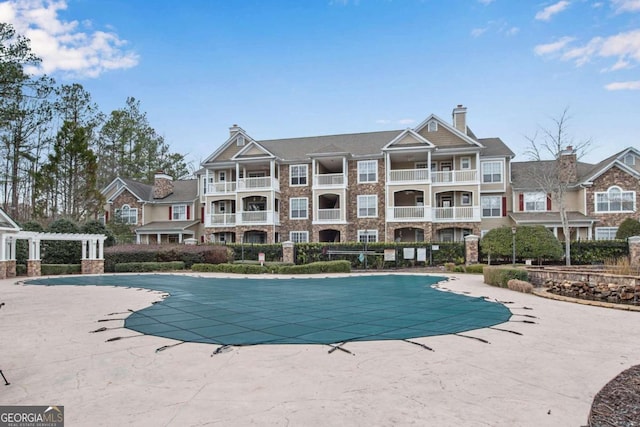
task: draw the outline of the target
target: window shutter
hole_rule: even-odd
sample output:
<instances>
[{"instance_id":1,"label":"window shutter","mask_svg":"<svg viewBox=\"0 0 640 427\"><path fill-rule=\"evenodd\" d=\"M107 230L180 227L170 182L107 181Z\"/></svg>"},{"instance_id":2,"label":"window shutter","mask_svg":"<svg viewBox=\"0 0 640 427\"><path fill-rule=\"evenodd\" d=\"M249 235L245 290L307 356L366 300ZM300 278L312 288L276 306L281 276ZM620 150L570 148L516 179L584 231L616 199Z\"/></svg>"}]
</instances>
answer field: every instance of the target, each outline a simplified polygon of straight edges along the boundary
<instances>
[{"instance_id":1,"label":"window shutter","mask_svg":"<svg viewBox=\"0 0 640 427\"><path fill-rule=\"evenodd\" d=\"M551 194L548 194L547 197L547 205L546 207L547 211L551 211L552 207L552 205Z\"/></svg>"},{"instance_id":2,"label":"window shutter","mask_svg":"<svg viewBox=\"0 0 640 427\"><path fill-rule=\"evenodd\" d=\"M204 243L204 235L200 236L200 239L201 243Z\"/></svg>"},{"instance_id":3,"label":"window shutter","mask_svg":"<svg viewBox=\"0 0 640 427\"><path fill-rule=\"evenodd\" d=\"M186 219L189 220L190 220L190 205L187 205L186 208Z\"/></svg>"},{"instance_id":4,"label":"window shutter","mask_svg":"<svg viewBox=\"0 0 640 427\"><path fill-rule=\"evenodd\" d=\"M172 220L172 208L173 207L169 206L169 220Z\"/></svg>"},{"instance_id":5,"label":"window shutter","mask_svg":"<svg viewBox=\"0 0 640 427\"><path fill-rule=\"evenodd\" d=\"M201 208L201 215L200 222L203 223L204 223L204 217L205 213L204 215L205 209L203 205Z\"/></svg>"},{"instance_id":6,"label":"window shutter","mask_svg":"<svg viewBox=\"0 0 640 427\"><path fill-rule=\"evenodd\" d=\"M105 211L105 223L108 222L109 218L109 211Z\"/></svg>"},{"instance_id":7,"label":"window shutter","mask_svg":"<svg viewBox=\"0 0 640 427\"><path fill-rule=\"evenodd\" d=\"M506 197L502 197L502 217L507 216L507 199Z\"/></svg>"},{"instance_id":8,"label":"window shutter","mask_svg":"<svg viewBox=\"0 0 640 427\"><path fill-rule=\"evenodd\" d=\"M519 211L524 211L524 196L523 194L519 194Z\"/></svg>"}]
</instances>

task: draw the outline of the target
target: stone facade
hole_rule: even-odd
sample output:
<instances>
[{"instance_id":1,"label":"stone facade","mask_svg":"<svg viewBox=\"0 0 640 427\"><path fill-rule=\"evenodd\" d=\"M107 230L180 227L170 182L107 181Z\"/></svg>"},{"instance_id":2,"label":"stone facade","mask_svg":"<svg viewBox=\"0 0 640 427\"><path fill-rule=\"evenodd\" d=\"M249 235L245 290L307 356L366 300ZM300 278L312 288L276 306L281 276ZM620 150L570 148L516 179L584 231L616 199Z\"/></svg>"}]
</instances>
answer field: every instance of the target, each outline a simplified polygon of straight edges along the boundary
<instances>
[{"instance_id":1,"label":"stone facade","mask_svg":"<svg viewBox=\"0 0 640 427\"><path fill-rule=\"evenodd\" d=\"M104 274L104 260L90 260L86 259L81 261L81 270L82 274Z\"/></svg>"},{"instance_id":2,"label":"stone facade","mask_svg":"<svg viewBox=\"0 0 640 427\"><path fill-rule=\"evenodd\" d=\"M162 173L157 173L154 178L153 195L153 199L162 199L173 193L174 188L173 181L172 177L169 176Z\"/></svg>"},{"instance_id":3,"label":"stone facade","mask_svg":"<svg viewBox=\"0 0 640 427\"><path fill-rule=\"evenodd\" d=\"M17 261L15 260L9 260L7 261L6 262L6 278L13 278L17 276Z\"/></svg>"},{"instance_id":4,"label":"stone facade","mask_svg":"<svg viewBox=\"0 0 640 427\"><path fill-rule=\"evenodd\" d=\"M307 231L309 234L309 240L312 241L312 223L314 204L312 190L311 164L308 163L307 184L299 186L290 186L290 165L284 165L280 167L280 173L279 180L281 192L279 219L280 217L280 240L285 241L290 240L290 231ZM291 218L291 198L307 198L307 219Z\"/></svg>"},{"instance_id":5,"label":"stone facade","mask_svg":"<svg viewBox=\"0 0 640 427\"><path fill-rule=\"evenodd\" d=\"M294 246L293 242L289 241L287 241L282 244L283 250L283 262L291 264L295 263L295 253Z\"/></svg>"},{"instance_id":6,"label":"stone facade","mask_svg":"<svg viewBox=\"0 0 640 427\"><path fill-rule=\"evenodd\" d=\"M110 213L110 220L115 219L115 210L120 208L125 205L129 205L130 208L137 208L137 221L136 225L142 225L143 220L142 217L142 204L138 200L132 193L127 190L125 190L115 198L111 206L112 210Z\"/></svg>"},{"instance_id":7,"label":"stone facade","mask_svg":"<svg viewBox=\"0 0 640 427\"><path fill-rule=\"evenodd\" d=\"M623 220L630 217L635 219L640 220L640 186L637 179L626 172L617 167L613 167L607 171L595 180L593 186L589 188L586 195L587 215L592 216L598 219L596 226L603 227L608 227L619 226ZM596 213L595 208L595 193L600 192L606 192L612 186L618 186L624 191L635 191L635 199L636 212L632 213Z\"/></svg>"},{"instance_id":8,"label":"stone facade","mask_svg":"<svg viewBox=\"0 0 640 427\"><path fill-rule=\"evenodd\" d=\"M41 276L41 260L27 260L27 276L30 277L37 277Z\"/></svg>"},{"instance_id":9,"label":"stone facade","mask_svg":"<svg viewBox=\"0 0 640 427\"><path fill-rule=\"evenodd\" d=\"M385 229L385 172L383 159L377 159L377 174L378 172L377 182L373 183L358 183L358 161L348 161L348 176L349 188L347 194L347 220L349 224L347 235L347 241L358 241L358 230L377 230L378 234L378 241L384 241L385 237L384 233ZM378 215L374 218L358 218L358 195L376 195Z\"/></svg>"},{"instance_id":10,"label":"stone facade","mask_svg":"<svg viewBox=\"0 0 640 427\"><path fill-rule=\"evenodd\" d=\"M629 250L629 254L630 264L635 267L640 267L640 236L633 236L628 238Z\"/></svg>"},{"instance_id":11,"label":"stone facade","mask_svg":"<svg viewBox=\"0 0 640 427\"><path fill-rule=\"evenodd\" d=\"M7 278L6 271L6 261L0 261L0 280L5 279Z\"/></svg>"},{"instance_id":12,"label":"stone facade","mask_svg":"<svg viewBox=\"0 0 640 427\"><path fill-rule=\"evenodd\" d=\"M479 259L479 236L475 235L469 235L465 237L465 264L467 265L474 264L478 263Z\"/></svg>"}]
</instances>

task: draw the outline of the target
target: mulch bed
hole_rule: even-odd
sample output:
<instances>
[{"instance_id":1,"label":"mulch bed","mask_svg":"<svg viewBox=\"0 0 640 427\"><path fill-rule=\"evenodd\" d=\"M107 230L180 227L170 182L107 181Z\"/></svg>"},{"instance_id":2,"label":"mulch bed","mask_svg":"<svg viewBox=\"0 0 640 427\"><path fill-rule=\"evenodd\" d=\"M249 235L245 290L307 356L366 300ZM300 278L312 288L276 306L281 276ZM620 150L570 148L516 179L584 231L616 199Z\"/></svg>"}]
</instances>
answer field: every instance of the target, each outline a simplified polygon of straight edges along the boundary
<instances>
[{"instance_id":1,"label":"mulch bed","mask_svg":"<svg viewBox=\"0 0 640 427\"><path fill-rule=\"evenodd\" d=\"M602 427L606 426L627 427L640 427L640 365L637 365L624 371L604 386L595 397L590 411L588 425L590 427Z\"/></svg>"}]
</instances>

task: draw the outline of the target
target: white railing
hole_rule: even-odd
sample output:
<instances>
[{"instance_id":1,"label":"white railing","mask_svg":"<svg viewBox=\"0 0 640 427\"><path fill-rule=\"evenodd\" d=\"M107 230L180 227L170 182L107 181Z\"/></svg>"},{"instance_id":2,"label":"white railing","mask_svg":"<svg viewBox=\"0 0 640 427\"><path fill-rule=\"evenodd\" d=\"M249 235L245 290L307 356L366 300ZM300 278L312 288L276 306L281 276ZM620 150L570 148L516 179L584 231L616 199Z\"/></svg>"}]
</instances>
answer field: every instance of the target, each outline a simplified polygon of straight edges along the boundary
<instances>
[{"instance_id":1,"label":"white railing","mask_svg":"<svg viewBox=\"0 0 640 427\"><path fill-rule=\"evenodd\" d=\"M231 226L235 225L236 221L236 213L226 213L222 214L209 214L209 224L206 226Z\"/></svg>"},{"instance_id":2,"label":"white railing","mask_svg":"<svg viewBox=\"0 0 640 427\"><path fill-rule=\"evenodd\" d=\"M253 177L251 178L242 178L238 180L238 185L237 187L238 191L265 190L271 190L280 191L278 180L271 177Z\"/></svg>"},{"instance_id":3,"label":"white railing","mask_svg":"<svg viewBox=\"0 0 640 427\"><path fill-rule=\"evenodd\" d=\"M221 194L234 193L236 190L236 182L231 182L221 181L223 182L207 183L206 195L217 194Z\"/></svg>"},{"instance_id":4,"label":"white railing","mask_svg":"<svg viewBox=\"0 0 640 427\"><path fill-rule=\"evenodd\" d=\"M238 224L247 224L260 225L269 224L267 225L279 224L279 219L277 211L274 216L274 211L268 211L246 211L237 213L236 220Z\"/></svg>"},{"instance_id":5,"label":"white railing","mask_svg":"<svg viewBox=\"0 0 640 427\"><path fill-rule=\"evenodd\" d=\"M433 185L442 184L448 184L473 183L477 183L478 177L477 170L462 170L458 171L449 171L431 172L431 178Z\"/></svg>"},{"instance_id":6,"label":"white railing","mask_svg":"<svg viewBox=\"0 0 640 427\"><path fill-rule=\"evenodd\" d=\"M327 187L339 187L344 186L345 182L346 182L344 173L336 173L334 174L319 174L314 176L314 187L318 188Z\"/></svg>"},{"instance_id":7,"label":"white railing","mask_svg":"<svg viewBox=\"0 0 640 427\"><path fill-rule=\"evenodd\" d=\"M439 207L433 208L433 221L436 222L461 221L480 221L480 207Z\"/></svg>"},{"instance_id":8,"label":"white railing","mask_svg":"<svg viewBox=\"0 0 640 427\"><path fill-rule=\"evenodd\" d=\"M341 211L340 207L336 209L318 209L316 219L318 221L340 221L342 218Z\"/></svg>"},{"instance_id":9,"label":"white railing","mask_svg":"<svg viewBox=\"0 0 640 427\"><path fill-rule=\"evenodd\" d=\"M429 170L424 168L420 169L407 169L389 170L389 182L426 182L429 178Z\"/></svg>"},{"instance_id":10,"label":"white railing","mask_svg":"<svg viewBox=\"0 0 640 427\"><path fill-rule=\"evenodd\" d=\"M422 206L401 206L397 207L391 207L387 209L387 216L389 221L430 221L430 214L431 212L429 208Z\"/></svg>"}]
</instances>

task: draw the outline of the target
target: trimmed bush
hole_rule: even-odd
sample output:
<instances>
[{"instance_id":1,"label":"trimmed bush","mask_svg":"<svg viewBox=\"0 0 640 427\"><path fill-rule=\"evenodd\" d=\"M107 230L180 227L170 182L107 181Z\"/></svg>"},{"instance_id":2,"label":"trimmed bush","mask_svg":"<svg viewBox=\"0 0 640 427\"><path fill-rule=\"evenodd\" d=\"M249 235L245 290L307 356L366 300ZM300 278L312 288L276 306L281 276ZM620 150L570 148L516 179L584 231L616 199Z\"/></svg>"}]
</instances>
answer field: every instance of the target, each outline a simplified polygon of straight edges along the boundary
<instances>
[{"instance_id":1,"label":"trimmed bush","mask_svg":"<svg viewBox=\"0 0 640 427\"><path fill-rule=\"evenodd\" d=\"M225 263L221 264L192 264L192 271L205 272L217 272L237 274L259 274L266 273L269 271L266 266L262 266L258 264L252 264L242 263L234 264Z\"/></svg>"},{"instance_id":2,"label":"trimmed bush","mask_svg":"<svg viewBox=\"0 0 640 427\"><path fill-rule=\"evenodd\" d=\"M41 273L43 276L50 275L80 274L81 272L81 264L41 264ZM26 273L26 265L25 267L25 275Z\"/></svg>"},{"instance_id":3,"label":"trimmed bush","mask_svg":"<svg viewBox=\"0 0 640 427\"><path fill-rule=\"evenodd\" d=\"M217 272L241 274L261 274L265 273L284 274L306 274L329 273L342 272L347 273L351 271L351 267L349 261L328 261L326 262L319 262L302 265L294 265L269 263L262 266L253 263L217 264L194 264L191 270L201 272Z\"/></svg>"},{"instance_id":4,"label":"trimmed bush","mask_svg":"<svg viewBox=\"0 0 640 427\"><path fill-rule=\"evenodd\" d=\"M451 262L448 262L444 264L445 270L449 272L454 272L456 267L455 263Z\"/></svg>"},{"instance_id":5,"label":"trimmed bush","mask_svg":"<svg viewBox=\"0 0 640 427\"><path fill-rule=\"evenodd\" d=\"M528 281L528 272L523 269L509 267L491 266L486 266L483 268L484 282L489 285L507 288L509 279L516 279L524 281Z\"/></svg>"},{"instance_id":6,"label":"trimmed bush","mask_svg":"<svg viewBox=\"0 0 640 427\"><path fill-rule=\"evenodd\" d=\"M347 273L351 272L351 262L344 260L337 261L332 261L318 262L302 265L295 265L291 266L283 265L279 267L277 272L280 274L306 274L329 273Z\"/></svg>"},{"instance_id":7,"label":"trimmed bush","mask_svg":"<svg viewBox=\"0 0 640 427\"><path fill-rule=\"evenodd\" d=\"M185 267L189 268L195 263L219 263L228 262L231 253L226 246L218 245L169 245L165 244L161 245L135 245L122 245L106 248L104 252L105 260L105 272L114 272L116 264L132 262L158 262L181 261L185 263Z\"/></svg>"},{"instance_id":8,"label":"trimmed bush","mask_svg":"<svg viewBox=\"0 0 640 427\"><path fill-rule=\"evenodd\" d=\"M16 267L16 275L19 276L26 276L27 272L27 266L24 264L17 264Z\"/></svg>"},{"instance_id":9,"label":"trimmed bush","mask_svg":"<svg viewBox=\"0 0 640 427\"><path fill-rule=\"evenodd\" d=\"M166 271L185 270L185 263L182 261L172 261L170 262L140 262L120 263L115 265L115 272L143 272Z\"/></svg>"},{"instance_id":10,"label":"trimmed bush","mask_svg":"<svg viewBox=\"0 0 640 427\"><path fill-rule=\"evenodd\" d=\"M533 290L533 286L531 283L524 281L516 279L510 279L507 283L507 287L512 290L525 293L531 293Z\"/></svg>"},{"instance_id":11,"label":"trimmed bush","mask_svg":"<svg viewBox=\"0 0 640 427\"><path fill-rule=\"evenodd\" d=\"M469 265L465 267L465 272L467 273L478 274L482 274L485 266L484 264L472 264L474 265Z\"/></svg>"}]
</instances>

